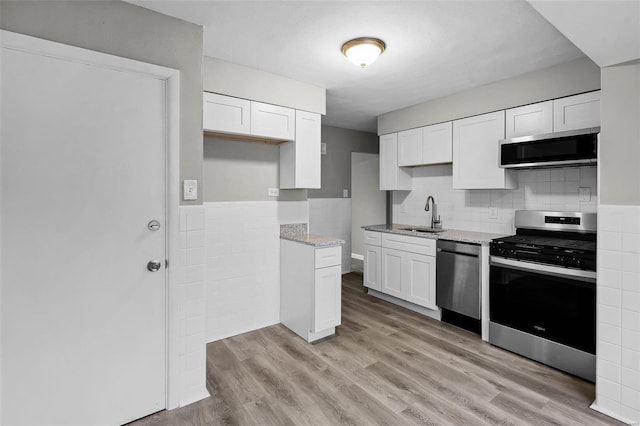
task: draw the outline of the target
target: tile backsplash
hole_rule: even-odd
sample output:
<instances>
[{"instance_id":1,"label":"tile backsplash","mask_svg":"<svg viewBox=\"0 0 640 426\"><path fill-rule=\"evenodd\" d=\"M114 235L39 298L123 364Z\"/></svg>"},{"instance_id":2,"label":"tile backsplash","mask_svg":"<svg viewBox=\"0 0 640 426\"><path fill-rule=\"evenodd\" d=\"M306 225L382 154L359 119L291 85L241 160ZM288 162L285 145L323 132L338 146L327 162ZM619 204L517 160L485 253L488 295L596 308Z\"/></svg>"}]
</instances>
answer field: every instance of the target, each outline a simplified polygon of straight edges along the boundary
<instances>
[{"instance_id":1,"label":"tile backsplash","mask_svg":"<svg viewBox=\"0 0 640 426\"><path fill-rule=\"evenodd\" d=\"M446 165L413 168L413 191L393 191L393 223L417 225L430 225L431 213L424 211L426 196L431 195L435 198L444 228L452 228L464 230L509 234L514 232L513 218L515 210L524 209L535 210L597 212L597 174L596 167L573 167L517 171L518 185L517 189L473 190L460 190L452 189L452 165ZM588 193L589 200L581 201L580 196L581 187L583 193Z\"/></svg>"}]
</instances>

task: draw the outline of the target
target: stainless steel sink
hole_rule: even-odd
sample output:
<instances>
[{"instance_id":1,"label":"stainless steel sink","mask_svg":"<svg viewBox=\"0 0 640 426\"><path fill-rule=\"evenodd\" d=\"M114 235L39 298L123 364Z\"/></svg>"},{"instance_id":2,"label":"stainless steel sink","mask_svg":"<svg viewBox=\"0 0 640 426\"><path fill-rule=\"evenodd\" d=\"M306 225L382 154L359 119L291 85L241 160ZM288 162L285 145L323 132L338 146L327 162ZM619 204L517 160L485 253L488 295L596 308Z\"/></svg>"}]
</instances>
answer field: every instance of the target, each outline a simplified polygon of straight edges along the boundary
<instances>
[{"instance_id":1,"label":"stainless steel sink","mask_svg":"<svg viewBox=\"0 0 640 426\"><path fill-rule=\"evenodd\" d=\"M415 232L428 233L438 233L443 231L443 229L438 229L426 227L405 227L401 228L398 228L399 230Z\"/></svg>"}]
</instances>

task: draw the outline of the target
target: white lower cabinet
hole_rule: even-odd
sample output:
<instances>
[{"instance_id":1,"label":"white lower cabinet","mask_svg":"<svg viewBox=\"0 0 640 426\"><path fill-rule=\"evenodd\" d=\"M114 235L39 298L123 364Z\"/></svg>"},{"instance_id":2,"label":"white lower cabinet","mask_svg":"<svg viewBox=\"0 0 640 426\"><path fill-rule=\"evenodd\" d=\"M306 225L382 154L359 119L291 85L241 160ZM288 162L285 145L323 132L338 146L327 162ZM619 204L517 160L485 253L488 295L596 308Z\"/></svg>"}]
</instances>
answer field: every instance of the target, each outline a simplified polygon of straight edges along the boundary
<instances>
[{"instance_id":1,"label":"white lower cabinet","mask_svg":"<svg viewBox=\"0 0 640 426\"><path fill-rule=\"evenodd\" d=\"M364 246L364 286L379 291L381 290L381 264L382 248L378 246L366 244Z\"/></svg>"},{"instance_id":2,"label":"white lower cabinet","mask_svg":"<svg viewBox=\"0 0 640 426\"><path fill-rule=\"evenodd\" d=\"M406 253L405 260L406 282L406 300L415 304L436 310L436 284L435 277L436 257L412 253Z\"/></svg>"},{"instance_id":3,"label":"white lower cabinet","mask_svg":"<svg viewBox=\"0 0 640 426\"><path fill-rule=\"evenodd\" d=\"M280 322L288 328L309 342L329 336L335 333L335 327L341 324L341 247L316 247L288 240L281 240L281 278L280 301Z\"/></svg>"},{"instance_id":4,"label":"white lower cabinet","mask_svg":"<svg viewBox=\"0 0 640 426\"><path fill-rule=\"evenodd\" d=\"M436 248L434 239L407 236L383 233L379 239L381 246L365 244L364 267L364 285L369 288L429 309L436 310ZM365 240L371 240L372 231L366 231Z\"/></svg>"}]
</instances>

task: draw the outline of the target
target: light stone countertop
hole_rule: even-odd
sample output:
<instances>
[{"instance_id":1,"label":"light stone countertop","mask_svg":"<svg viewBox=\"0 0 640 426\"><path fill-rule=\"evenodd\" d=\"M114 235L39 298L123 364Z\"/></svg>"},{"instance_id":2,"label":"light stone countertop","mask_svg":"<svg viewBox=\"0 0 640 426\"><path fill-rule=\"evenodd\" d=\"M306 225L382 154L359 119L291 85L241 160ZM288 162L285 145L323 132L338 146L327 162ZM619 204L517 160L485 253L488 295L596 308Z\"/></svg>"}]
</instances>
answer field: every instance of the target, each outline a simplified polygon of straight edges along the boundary
<instances>
[{"instance_id":1,"label":"light stone countertop","mask_svg":"<svg viewBox=\"0 0 640 426\"><path fill-rule=\"evenodd\" d=\"M404 235L432 239L439 239L462 242L488 245L491 240L507 236L503 234L498 234L470 231L450 229L443 229L436 233L425 233L400 229L409 227L422 228L419 226L400 224L395 224L390 227L384 224L379 225L371 225L361 227L366 230Z\"/></svg>"},{"instance_id":2,"label":"light stone countertop","mask_svg":"<svg viewBox=\"0 0 640 426\"><path fill-rule=\"evenodd\" d=\"M283 239L300 243L316 247L332 247L341 245L345 244L345 240L340 239L336 238L304 233L305 234L293 234L281 235L280 239Z\"/></svg>"}]
</instances>

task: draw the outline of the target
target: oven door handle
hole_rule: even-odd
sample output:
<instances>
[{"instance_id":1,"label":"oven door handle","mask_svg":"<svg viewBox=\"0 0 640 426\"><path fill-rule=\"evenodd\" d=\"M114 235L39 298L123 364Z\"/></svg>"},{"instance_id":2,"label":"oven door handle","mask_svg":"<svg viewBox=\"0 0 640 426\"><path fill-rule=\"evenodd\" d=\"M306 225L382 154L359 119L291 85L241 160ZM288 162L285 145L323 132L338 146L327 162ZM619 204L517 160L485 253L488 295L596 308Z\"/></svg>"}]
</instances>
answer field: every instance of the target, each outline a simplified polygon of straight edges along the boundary
<instances>
[{"instance_id":1,"label":"oven door handle","mask_svg":"<svg viewBox=\"0 0 640 426\"><path fill-rule=\"evenodd\" d=\"M596 271L591 271L579 270L549 265L521 261L497 257L491 256L490 259L490 265L506 267L512 269L524 271L528 271L545 275L557 276L562 278L573 279L592 283L596 283Z\"/></svg>"}]
</instances>

